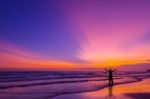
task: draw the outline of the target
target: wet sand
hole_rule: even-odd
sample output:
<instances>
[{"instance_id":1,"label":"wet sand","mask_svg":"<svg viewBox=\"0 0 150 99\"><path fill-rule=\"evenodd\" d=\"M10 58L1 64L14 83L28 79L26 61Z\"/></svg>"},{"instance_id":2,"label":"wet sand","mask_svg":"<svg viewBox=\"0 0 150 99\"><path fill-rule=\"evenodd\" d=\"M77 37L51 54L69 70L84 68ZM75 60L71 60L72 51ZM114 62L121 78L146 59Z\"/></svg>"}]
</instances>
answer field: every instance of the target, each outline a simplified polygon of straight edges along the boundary
<instances>
[{"instance_id":1,"label":"wet sand","mask_svg":"<svg viewBox=\"0 0 150 99\"><path fill-rule=\"evenodd\" d=\"M144 80L139 82L129 83L118 85L116 85L112 87L108 87L98 91L88 92L81 93L75 94L69 94L53 97L55 98L50 98L53 99L150 99L150 78L146 78L148 79L144 79Z\"/></svg>"}]
</instances>

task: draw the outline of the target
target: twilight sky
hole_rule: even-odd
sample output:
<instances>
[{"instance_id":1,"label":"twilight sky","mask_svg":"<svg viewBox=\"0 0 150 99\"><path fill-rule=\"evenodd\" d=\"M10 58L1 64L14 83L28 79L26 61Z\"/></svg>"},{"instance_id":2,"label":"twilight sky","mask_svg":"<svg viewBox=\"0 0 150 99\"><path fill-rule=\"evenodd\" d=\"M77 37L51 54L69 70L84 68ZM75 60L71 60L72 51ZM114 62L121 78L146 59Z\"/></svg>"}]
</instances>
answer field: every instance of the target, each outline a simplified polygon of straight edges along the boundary
<instances>
[{"instance_id":1,"label":"twilight sky","mask_svg":"<svg viewBox=\"0 0 150 99\"><path fill-rule=\"evenodd\" d=\"M96 68L110 66L118 66L130 64L144 64L150 63L150 0L0 0L0 64L0 69L67 69L90 68Z\"/></svg>"}]
</instances>

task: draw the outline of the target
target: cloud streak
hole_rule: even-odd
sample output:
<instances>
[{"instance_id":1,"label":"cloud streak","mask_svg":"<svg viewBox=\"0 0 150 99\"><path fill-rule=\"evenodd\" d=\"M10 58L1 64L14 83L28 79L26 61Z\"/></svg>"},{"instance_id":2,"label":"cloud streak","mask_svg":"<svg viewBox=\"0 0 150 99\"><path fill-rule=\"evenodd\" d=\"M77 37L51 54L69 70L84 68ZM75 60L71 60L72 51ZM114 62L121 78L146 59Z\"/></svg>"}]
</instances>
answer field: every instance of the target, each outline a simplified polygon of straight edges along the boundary
<instances>
[{"instance_id":1,"label":"cloud streak","mask_svg":"<svg viewBox=\"0 0 150 99\"><path fill-rule=\"evenodd\" d=\"M17 69L32 70L32 69L34 70L38 70L42 69L40 70L51 69L64 69L68 68L68 69L76 67L74 65L74 64L68 61L59 60L53 59L47 59L47 60L40 57L38 54L32 53L24 49L22 49L14 45L7 42L7 43L3 41L3 43L1 40L0 45L0 68L3 69Z\"/></svg>"}]
</instances>

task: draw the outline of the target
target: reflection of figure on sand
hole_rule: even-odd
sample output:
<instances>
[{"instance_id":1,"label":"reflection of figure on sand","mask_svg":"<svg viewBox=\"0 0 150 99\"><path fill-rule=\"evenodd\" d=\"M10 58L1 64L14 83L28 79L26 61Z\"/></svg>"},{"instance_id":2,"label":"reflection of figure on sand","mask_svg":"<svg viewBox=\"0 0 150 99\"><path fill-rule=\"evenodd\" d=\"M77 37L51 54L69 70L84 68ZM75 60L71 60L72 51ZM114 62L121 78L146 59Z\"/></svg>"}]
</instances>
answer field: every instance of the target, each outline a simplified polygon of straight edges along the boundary
<instances>
[{"instance_id":1,"label":"reflection of figure on sand","mask_svg":"<svg viewBox=\"0 0 150 99\"><path fill-rule=\"evenodd\" d=\"M113 96L112 89L114 87L110 86L109 87L109 97L112 97Z\"/></svg>"},{"instance_id":2,"label":"reflection of figure on sand","mask_svg":"<svg viewBox=\"0 0 150 99\"><path fill-rule=\"evenodd\" d=\"M113 86L109 86L108 89L108 96L107 96L103 99L115 99L115 97L113 95Z\"/></svg>"},{"instance_id":3,"label":"reflection of figure on sand","mask_svg":"<svg viewBox=\"0 0 150 99\"><path fill-rule=\"evenodd\" d=\"M107 70L109 69L105 69L109 74L109 86L113 86L113 76L112 76L114 71L118 70L116 69L112 70L112 69Z\"/></svg>"}]
</instances>

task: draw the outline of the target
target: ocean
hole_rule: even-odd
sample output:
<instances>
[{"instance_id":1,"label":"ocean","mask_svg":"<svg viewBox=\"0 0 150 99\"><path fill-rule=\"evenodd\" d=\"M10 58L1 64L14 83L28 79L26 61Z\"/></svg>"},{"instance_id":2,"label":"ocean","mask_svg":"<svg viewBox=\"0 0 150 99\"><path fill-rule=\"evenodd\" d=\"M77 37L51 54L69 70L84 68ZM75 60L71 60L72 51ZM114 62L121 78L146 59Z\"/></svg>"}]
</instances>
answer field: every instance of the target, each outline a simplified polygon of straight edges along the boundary
<instances>
[{"instance_id":1,"label":"ocean","mask_svg":"<svg viewBox=\"0 0 150 99\"><path fill-rule=\"evenodd\" d=\"M100 90L108 86L108 76L107 72L99 71L1 71L0 74L0 99L50 99L56 96L67 94L80 93L93 91ZM150 73L148 72L118 72L114 73L114 84L119 84L135 82L140 81L146 78L150 77Z\"/></svg>"}]
</instances>

